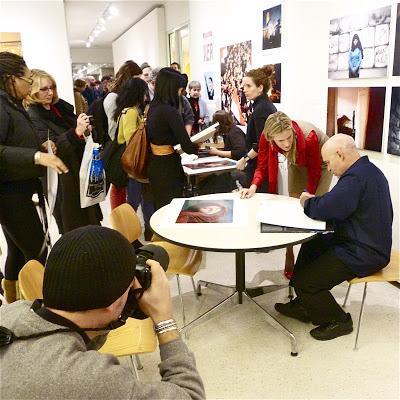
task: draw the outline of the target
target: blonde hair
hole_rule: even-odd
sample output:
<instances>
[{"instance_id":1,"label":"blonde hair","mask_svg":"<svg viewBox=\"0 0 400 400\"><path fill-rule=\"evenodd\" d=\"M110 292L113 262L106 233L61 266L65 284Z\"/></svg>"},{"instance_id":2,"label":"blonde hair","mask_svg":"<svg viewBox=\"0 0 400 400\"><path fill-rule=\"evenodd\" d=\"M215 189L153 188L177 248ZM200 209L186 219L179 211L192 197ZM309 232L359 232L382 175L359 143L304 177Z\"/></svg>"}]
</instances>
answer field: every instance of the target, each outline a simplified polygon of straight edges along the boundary
<instances>
[{"instance_id":1,"label":"blonde hair","mask_svg":"<svg viewBox=\"0 0 400 400\"><path fill-rule=\"evenodd\" d=\"M296 142L296 134L292 126L292 120L284 113L280 111L272 114L266 120L263 132L267 140L274 143L274 138L278 135L287 130L291 130L293 133L293 140L291 148L286 155L287 158L290 163L295 164L296 162L296 153L297 149Z\"/></svg>"},{"instance_id":2,"label":"blonde hair","mask_svg":"<svg viewBox=\"0 0 400 400\"><path fill-rule=\"evenodd\" d=\"M32 78L33 82L31 92L24 101L24 106L27 107L33 104L44 104L44 102L38 99L38 94L40 90L41 84L41 79L48 79L52 82L53 90L53 98L52 105L58 102L59 98L58 96L56 83L53 77L45 71L37 69L32 69Z\"/></svg>"}]
</instances>

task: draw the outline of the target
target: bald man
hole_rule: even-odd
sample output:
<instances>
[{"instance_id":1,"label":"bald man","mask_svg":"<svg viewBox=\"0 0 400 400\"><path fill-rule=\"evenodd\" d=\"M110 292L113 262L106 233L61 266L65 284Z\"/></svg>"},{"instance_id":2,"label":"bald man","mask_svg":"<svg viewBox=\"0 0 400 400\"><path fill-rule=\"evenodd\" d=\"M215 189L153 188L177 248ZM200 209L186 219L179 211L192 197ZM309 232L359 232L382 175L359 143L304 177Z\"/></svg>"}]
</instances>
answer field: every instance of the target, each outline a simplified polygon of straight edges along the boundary
<instances>
[{"instance_id":1,"label":"bald man","mask_svg":"<svg viewBox=\"0 0 400 400\"><path fill-rule=\"evenodd\" d=\"M389 263L392 240L392 229L393 211L388 183L382 172L365 156L361 157L356 148L353 138L343 134L336 134L323 145L321 153L323 159L327 164L328 169L340 179L331 191L321 196L315 196L304 192L299 199L306 215L314 219L326 221L332 224L334 232L320 235L301 246L291 281L297 295L295 299L286 304L280 303L275 304L275 309L285 315L306 322L311 322L318 326L310 331L311 336L318 340L328 340L351 333L353 329L351 315L344 312L330 292L332 288L348 279L367 276L383 268Z\"/></svg>"}]
</instances>

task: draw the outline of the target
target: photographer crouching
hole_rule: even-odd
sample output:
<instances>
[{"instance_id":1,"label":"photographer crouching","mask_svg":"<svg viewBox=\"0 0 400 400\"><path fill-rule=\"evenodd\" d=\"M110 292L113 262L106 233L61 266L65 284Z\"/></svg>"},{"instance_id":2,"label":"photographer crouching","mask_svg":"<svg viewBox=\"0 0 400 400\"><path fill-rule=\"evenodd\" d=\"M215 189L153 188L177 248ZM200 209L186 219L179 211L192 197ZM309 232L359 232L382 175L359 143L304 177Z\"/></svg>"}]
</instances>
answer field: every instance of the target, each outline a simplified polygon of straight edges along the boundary
<instances>
[{"instance_id":1,"label":"photographer crouching","mask_svg":"<svg viewBox=\"0 0 400 400\"><path fill-rule=\"evenodd\" d=\"M0 348L0 360L2 371L0 390L3 399L77 399L81 398L102 399L205 399L203 383L196 368L194 357L181 339L172 316L172 306L167 278L158 261L146 259L146 265L135 266L143 263L143 257L137 257L133 248L123 236L112 229L96 226L86 226L69 232L60 238L51 250L45 269L43 288L43 299L34 302L20 301L1 307ZM103 345L110 330L122 325L129 316L138 316L143 313L153 320L159 343L161 362L159 366L161 381L146 384L136 381L131 371L121 365L116 357L95 351ZM141 288L140 280L149 288Z\"/></svg>"}]
</instances>

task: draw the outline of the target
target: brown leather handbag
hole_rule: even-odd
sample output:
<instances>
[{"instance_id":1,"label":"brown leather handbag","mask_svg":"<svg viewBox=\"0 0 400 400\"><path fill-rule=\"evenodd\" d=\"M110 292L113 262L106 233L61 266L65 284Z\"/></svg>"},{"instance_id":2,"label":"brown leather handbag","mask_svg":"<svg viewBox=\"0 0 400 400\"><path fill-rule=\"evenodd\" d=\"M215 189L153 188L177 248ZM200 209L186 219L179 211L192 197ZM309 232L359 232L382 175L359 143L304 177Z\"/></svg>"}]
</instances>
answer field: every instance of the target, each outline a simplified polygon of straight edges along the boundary
<instances>
[{"instance_id":1,"label":"brown leather handbag","mask_svg":"<svg viewBox=\"0 0 400 400\"><path fill-rule=\"evenodd\" d=\"M128 141L126 148L121 157L121 163L124 170L128 175L141 182L148 182L148 177L147 170L149 158L149 144L146 133L146 122L148 106L145 111L144 116L135 132Z\"/></svg>"}]
</instances>

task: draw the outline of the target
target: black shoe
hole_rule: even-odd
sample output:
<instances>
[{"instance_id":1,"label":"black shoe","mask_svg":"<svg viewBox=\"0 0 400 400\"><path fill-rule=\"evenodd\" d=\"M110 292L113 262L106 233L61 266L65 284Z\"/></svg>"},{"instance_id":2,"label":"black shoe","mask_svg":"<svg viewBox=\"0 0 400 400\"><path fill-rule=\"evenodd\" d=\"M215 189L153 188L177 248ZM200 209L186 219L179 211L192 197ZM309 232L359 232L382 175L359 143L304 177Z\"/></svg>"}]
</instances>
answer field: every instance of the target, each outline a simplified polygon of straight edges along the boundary
<instances>
[{"instance_id":1,"label":"black shoe","mask_svg":"<svg viewBox=\"0 0 400 400\"><path fill-rule=\"evenodd\" d=\"M145 241L151 241L151 240L153 236L153 232L151 228L149 227L151 226L145 226L144 235Z\"/></svg>"},{"instance_id":2,"label":"black shoe","mask_svg":"<svg viewBox=\"0 0 400 400\"><path fill-rule=\"evenodd\" d=\"M329 340L345 335L350 334L353 330L353 322L350 314L347 312L347 319L345 322L341 321L334 321L327 323L321 325L315 328L310 331L311 336L317 340Z\"/></svg>"},{"instance_id":3,"label":"black shoe","mask_svg":"<svg viewBox=\"0 0 400 400\"><path fill-rule=\"evenodd\" d=\"M280 313L284 315L298 320L306 323L310 322L310 318L307 312L307 311L297 298L293 300L292 300L288 303L276 303L274 307Z\"/></svg>"}]
</instances>

